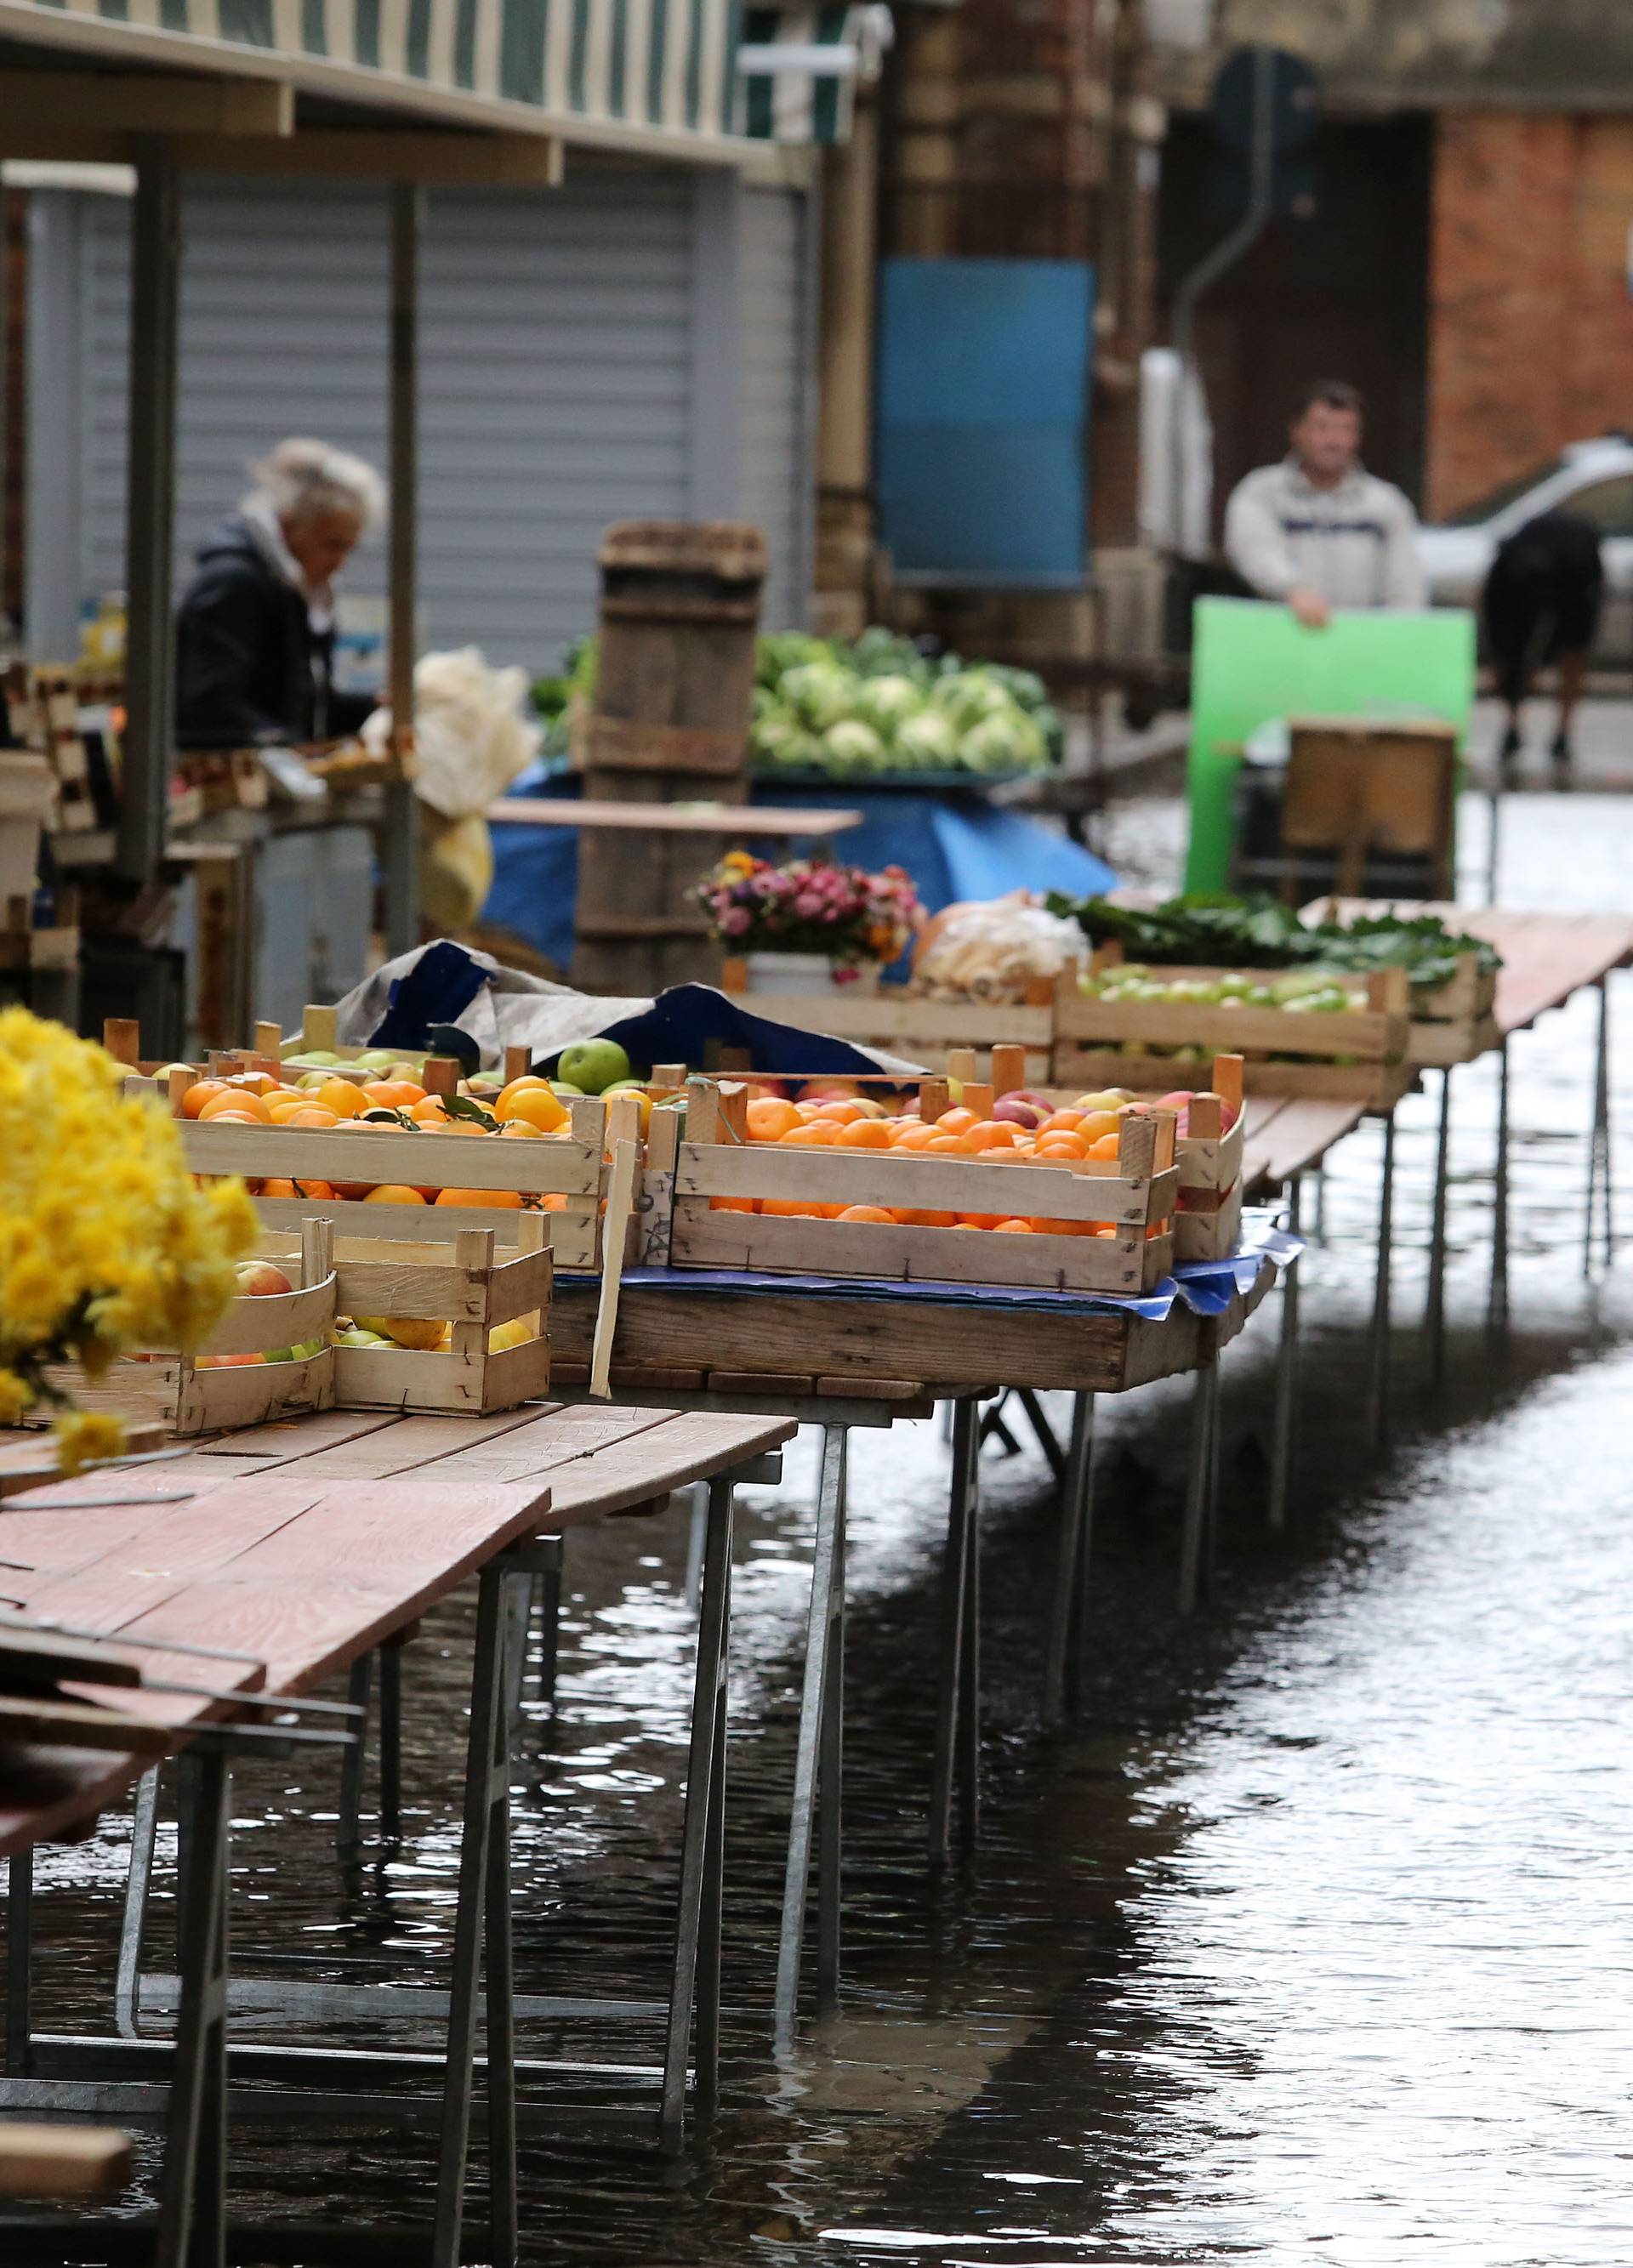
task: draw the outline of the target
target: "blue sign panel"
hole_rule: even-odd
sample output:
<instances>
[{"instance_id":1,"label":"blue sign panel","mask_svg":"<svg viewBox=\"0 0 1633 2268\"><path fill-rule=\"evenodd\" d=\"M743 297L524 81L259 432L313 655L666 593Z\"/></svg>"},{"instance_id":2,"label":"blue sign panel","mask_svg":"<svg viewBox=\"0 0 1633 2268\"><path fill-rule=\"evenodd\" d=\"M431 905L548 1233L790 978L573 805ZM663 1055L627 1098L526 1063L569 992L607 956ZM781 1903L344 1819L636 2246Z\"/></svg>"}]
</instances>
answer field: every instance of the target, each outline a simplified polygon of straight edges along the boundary
<instances>
[{"instance_id":1,"label":"blue sign panel","mask_svg":"<svg viewBox=\"0 0 1633 2268\"><path fill-rule=\"evenodd\" d=\"M891 554L898 579L907 583L1059 588L1080 585L1085 570L1086 453L1093 347L1094 270L1075 261L982 259L892 259L882 263L876 448L880 540Z\"/></svg>"}]
</instances>

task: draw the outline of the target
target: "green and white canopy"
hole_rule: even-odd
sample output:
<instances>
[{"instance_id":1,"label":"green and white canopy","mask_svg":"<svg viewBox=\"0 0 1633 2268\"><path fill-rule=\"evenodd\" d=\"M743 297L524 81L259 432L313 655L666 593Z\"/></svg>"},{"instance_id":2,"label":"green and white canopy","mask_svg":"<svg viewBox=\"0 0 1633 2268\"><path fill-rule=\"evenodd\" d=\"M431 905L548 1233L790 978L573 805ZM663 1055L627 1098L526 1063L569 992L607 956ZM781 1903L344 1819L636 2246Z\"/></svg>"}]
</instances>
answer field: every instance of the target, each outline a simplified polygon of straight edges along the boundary
<instances>
[{"instance_id":1,"label":"green and white canopy","mask_svg":"<svg viewBox=\"0 0 1633 2268\"><path fill-rule=\"evenodd\" d=\"M432 119L602 141L717 141L742 135L738 50L742 26L739 0L0 0L0 34L148 66L275 73L303 91L380 105Z\"/></svg>"},{"instance_id":2,"label":"green and white canopy","mask_svg":"<svg viewBox=\"0 0 1633 2268\"><path fill-rule=\"evenodd\" d=\"M848 139L856 85L877 77L892 33L889 7L840 0L839 4L749 5L744 9L738 64L740 88L738 129L753 137L796 144L836 144Z\"/></svg>"}]
</instances>

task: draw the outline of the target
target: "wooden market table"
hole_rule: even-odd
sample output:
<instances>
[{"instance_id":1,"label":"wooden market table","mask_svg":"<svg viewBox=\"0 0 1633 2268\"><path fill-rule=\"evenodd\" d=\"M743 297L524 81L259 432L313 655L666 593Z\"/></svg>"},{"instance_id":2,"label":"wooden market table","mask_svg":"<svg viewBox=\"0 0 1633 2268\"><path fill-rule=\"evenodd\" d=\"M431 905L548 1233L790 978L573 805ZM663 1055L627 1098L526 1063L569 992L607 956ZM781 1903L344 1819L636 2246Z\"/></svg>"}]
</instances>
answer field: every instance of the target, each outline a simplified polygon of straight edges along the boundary
<instances>
[{"instance_id":1,"label":"wooden market table","mask_svg":"<svg viewBox=\"0 0 1633 2268\"><path fill-rule=\"evenodd\" d=\"M1218 1315L1197 1314L1177 1296L1161 1321L1142 1317L1132 1304L1069 1293L993 1292L965 1285L717 1275L676 1269L630 1270L623 1279L613 1356L636 1393L639 1372L691 1363L703 1367L702 1393L720 1380L731 1395L763 1397L767 1408L849 1388L935 1396L953 1402L953 1465L942 1599L942 1638L929 1825L932 1863L950 1858L955 1808L965 1852L973 1850L979 1821L979 1399L1013 1386L1074 1395L1072 1440L1063 1486L1060 1554L1050 1600L1045 1683L1045 1717L1060 1719L1069 1653L1083 1627L1088 1559L1094 1398L1191 1372L1197 1380L1180 1578L1181 1606L1194 1606L1217 1495L1217 1359L1267 1293L1276 1270L1267 1257ZM588 1363L596 1307L594 1282L558 1277L551 1317L552 1345L565 1364ZM782 2018L791 2017L788 1935L802 1914L803 1876L795 1906L791 1867L780 1984ZM831 1651L843 1660L843 1566L837 1585L838 1637ZM837 1726L830 1778L838 1803ZM811 1650L819 1644L814 1588Z\"/></svg>"},{"instance_id":2,"label":"wooden market table","mask_svg":"<svg viewBox=\"0 0 1633 2268\"><path fill-rule=\"evenodd\" d=\"M5 1590L33 1620L210 1650L211 1682L294 1696L355 1663L477 1572L480 1579L451 1990L421 1997L447 2015L447 2052L420 2058L233 2044L233 2071L297 2082L313 2115L341 2117L374 2073L441 2080L439 2196L429 2257L442 2268L458 2261L484 1936L492 2259L516 2253L514 2002L509 1948L507 1648L517 1628L516 1593L536 1572L533 1540L662 1501L676 1486L707 1481L710 1502L681 1870L681 1910L661 2067L654 2070L660 2139L674 2148L683 2137L689 2071L706 2109L717 2080L725 1697L734 1485L795 1430L780 1418L543 1404L484 1418L425 1418L336 1411L217 1439L172 1460L97 1471L8 1498L0 1514ZM182 1899L189 1911L175 2042L36 2036L16 1988L28 1970L32 1845L87 1821L138 1776L145 1759L36 1754L7 1777L9 2068L0 2102L11 2109L154 2108L151 2079L169 2077L166 2176L156 2257L166 2265L219 2254L225 2209L229 1762L186 1697L151 1695L146 1705L165 1710L190 1783ZM133 1868L121 1973L138 1969L147 1853ZM330 1989L322 2007L369 2014L371 1987ZM166 1675L203 1682L197 1652L164 1655Z\"/></svg>"}]
</instances>

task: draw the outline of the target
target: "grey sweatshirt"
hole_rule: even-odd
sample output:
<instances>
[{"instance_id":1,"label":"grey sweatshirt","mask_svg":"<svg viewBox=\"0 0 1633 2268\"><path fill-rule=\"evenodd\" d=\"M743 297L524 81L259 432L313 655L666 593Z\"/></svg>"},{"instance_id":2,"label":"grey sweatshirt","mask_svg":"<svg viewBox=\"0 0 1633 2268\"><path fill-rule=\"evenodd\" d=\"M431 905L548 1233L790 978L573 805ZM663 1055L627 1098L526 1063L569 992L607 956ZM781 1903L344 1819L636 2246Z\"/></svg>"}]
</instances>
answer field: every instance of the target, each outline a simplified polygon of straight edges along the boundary
<instances>
[{"instance_id":1,"label":"grey sweatshirt","mask_svg":"<svg viewBox=\"0 0 1633 2268\"><path fill-rule=\"evenodd\" d=\"M1282 600L1294 586L1312 590L1336 608L1416 608L1424 604L1424 586L1415 541L1417 522L1411 504L1398 488L1356 468L1331 490L1314 487L1292 457L1248 475L1234 490L1226 507L1225 549L1234 566L1262 597Z\"/></svg>"}]
</instances>

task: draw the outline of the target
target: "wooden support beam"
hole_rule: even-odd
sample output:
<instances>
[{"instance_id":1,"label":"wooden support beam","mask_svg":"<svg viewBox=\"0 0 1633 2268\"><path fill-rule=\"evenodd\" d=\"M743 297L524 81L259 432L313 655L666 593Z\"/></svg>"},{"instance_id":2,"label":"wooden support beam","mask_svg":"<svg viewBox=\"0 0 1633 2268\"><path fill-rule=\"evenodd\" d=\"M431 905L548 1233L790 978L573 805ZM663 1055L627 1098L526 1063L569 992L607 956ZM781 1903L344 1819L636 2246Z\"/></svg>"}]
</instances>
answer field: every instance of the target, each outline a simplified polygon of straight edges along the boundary
<instances>
[{"instance_id":1,"label":"wooden support beam","mask_svg":"<svg viewBox=\"0 0 1633 2268\"><path fill-rule=\"evenodd\" d=\"M402 134L360 129L295 133L283 138L247 134L166 134L160 138L169 161L178 168L289 178L324 176L426 185L553 188L562 180L564 144L550 136L436 132ZM132 130L21 116L0 120L0 154L8 159L78 164L134 164L142 136Z\"/></svg>"},{"instance_id":2,"label":"wooden support beam","mask_svg":"<svg viewBox=\"0 0 1633 2268\"><path fill-rule=\"evenodd\" d=\"M184 78L119 72L0 70L0 129L10 142L11 129L48 121L77 131L288 137L294 132L294 88L274 80L217 77Z\"/></svg>"}]
</instances>

